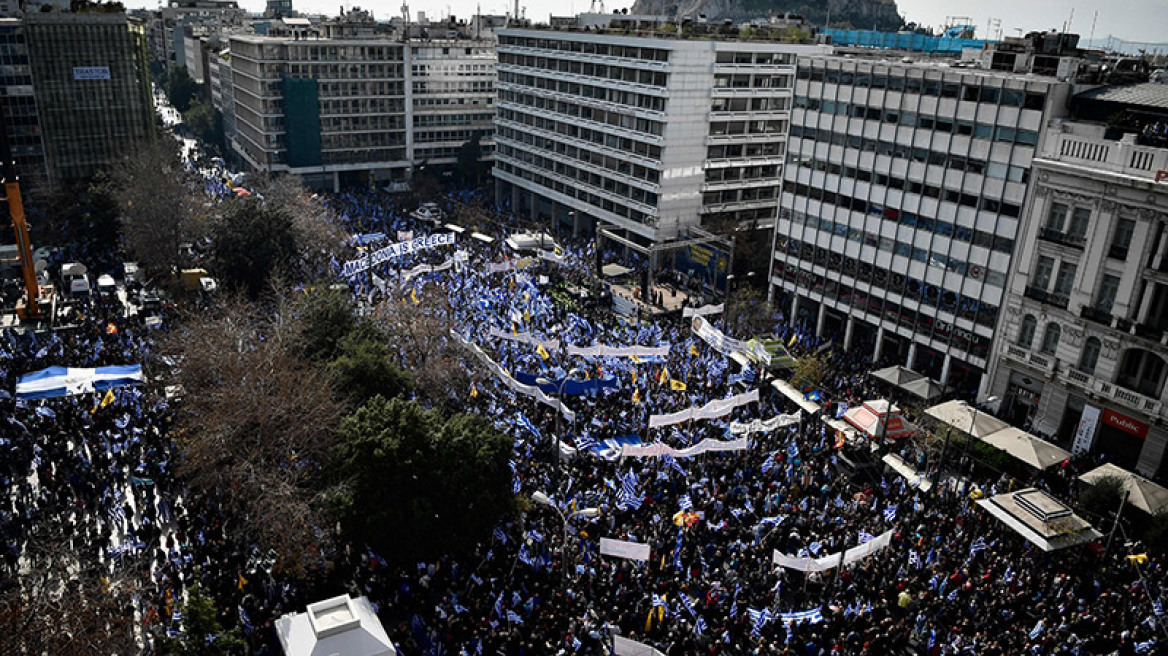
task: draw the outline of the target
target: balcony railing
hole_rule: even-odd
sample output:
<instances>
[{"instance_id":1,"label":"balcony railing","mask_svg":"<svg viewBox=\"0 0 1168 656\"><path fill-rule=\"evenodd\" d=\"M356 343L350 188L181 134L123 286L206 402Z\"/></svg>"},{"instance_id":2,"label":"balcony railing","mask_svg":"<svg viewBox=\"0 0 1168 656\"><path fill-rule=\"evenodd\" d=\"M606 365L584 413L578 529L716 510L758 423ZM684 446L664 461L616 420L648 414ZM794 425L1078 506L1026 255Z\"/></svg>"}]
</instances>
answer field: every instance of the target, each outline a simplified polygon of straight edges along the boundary
<instances>
[{"instance_id":1,"label":"balcony railing","mask_svg":"<svg viewBox=\"0 0 1168 656\"><path fill-rule=\"evenodd\" d=\"M1034 287L1027 287L1024 294L1028 297L1046 304L1055 306L1066 310L1070 299L1065 295L1052 293L1040 288Z\"/></svg>"},{"instance_id":2,"label":"balcony railing","mask_svg":"<svg viewBox=\"0 0 1168 656\"><path fill-rule=\"evenodd\" d=\"M1006 344L1006 355L1011 358L1019 362L1030 366L1045 372L1051 372L1054 368L1054 360L1053 356L1032 352L1027 349L1016 344Z\"/></svg>"},{"instance_id":3,"label":"balcony railing","mask_svg":"<svg viewBox=\"0 0 1168 656\"><path fill-rule=\"evenodd\" d=\"M1085 305L1080 310L1080 316L1084 319L1110 327L1112 323L1113 317L1110 313L1095 307Z\"/></svg>"},{"instance_id":4,"label":"balcony railing","mask_svg":"<svg viewBox=\"0 0 1168 656\"><path fill-rule=\"evenodd\" d=\"M1142 338L1154 341L1161 341L1165 335L1165 330L1149 324L1138 323L1134 325L1133 330L1136 335Z\"/></svg>"},{"instance_id":5,"label":"balcony railing","mask_svg":"<svg viewBox=\"0 0 1168 656\"><path fill-rule=\"evenodd\" d=\"M1051 242L1081 250L1084 248L1086 240L1085 236L1076 235L1055 230L1048 228L1042 228L1039 233L1039 238Z\"/></svg>"},{"instance_id":6,"label":"balcony railing","mask_svg":"<svg viewBox=\"0 0 1168 656\"><path fill-rule=\"evenodd\" d=\"M1162 417L1165 410L1164 404L1159 400L1128 389L1114 383L1109 382L1069 367L1059 374L1063 381L1104 398L1154 417Z\"/></svg>"}]
</instances>

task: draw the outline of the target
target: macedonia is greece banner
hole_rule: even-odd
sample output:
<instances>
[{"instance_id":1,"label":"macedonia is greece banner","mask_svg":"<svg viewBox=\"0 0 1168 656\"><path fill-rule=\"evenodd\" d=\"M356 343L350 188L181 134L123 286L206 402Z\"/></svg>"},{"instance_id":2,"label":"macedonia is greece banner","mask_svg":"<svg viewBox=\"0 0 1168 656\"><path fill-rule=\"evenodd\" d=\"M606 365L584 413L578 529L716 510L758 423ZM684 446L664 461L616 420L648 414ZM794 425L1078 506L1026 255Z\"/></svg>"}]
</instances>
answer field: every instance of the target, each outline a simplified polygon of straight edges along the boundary
<instances>
[{"instance_id":1,"label":"macedonia is greece banner","mask_svg":"<svg viewBox=\"0 0 1168 656\"><path fill-rule=\"evenodd\" d=\"M600 554L640 561L647 561L650 556L650 544L617 540L608 538L600 538Z\"/></svg>"},{"instance_id":2,"label":"macedonia is greece banner","mask_svg":"<svg viewBox=\"0 0 1168 656\"><path fill-rule=\"evenodd\" d=\"M673 413L661 415L651 415L649 419L649 427L652 428L680 423L691 420L711 419L720 417L727 414L737 407L752 402L757 402L759 397L758 389L753 390L727 398L714 400L699 408L695 407Z\"/></svg>"},{"instance_id":3,"label":"macedonia is greece banner","mask_svg":"<svg viewBox=\"0 0 1168 656\"><path fill-rule=\"evenodd\" d=\"M351 277L393 259L406 255L430 249L438 246L453 245L455 241L455 233L440 233L425 237L394 243L376 251L363 258L346 262L343 266L340 275L344 277Z\"/></svg>"},{"instance_id":4,"label":"macedonia is greece banner","mask_svg":"<svg viewBox=\"0 0 1168 656\"><path fill-rule=\"evenodd\" d=\"M507 387L517 393L533 397L538 401L554 408L558 407L564 418L568 421L575 421L576 413L565 405L543 392L539 387L532 385L526 385L518 381L497 363L490 358L481 348L467 340L462 335L451 329L450 334L469 350L495 375L500 378Z\"/></svg>"},{"instance_id":5,"label":"macedonia is greece banner","mask_svg":"<svg viewBox=\"0 0 1168 656\"><path fill-rule=\"evenodd\" d=\"M758 419L748 423L736 422L731 422L729 430L733 434L737 434L757 432L769 432L785 426L796 424L799 422L801 411L797 411L792 414L782 414L767 420Z\"/></svg>"},{"instance_id":6,"label":"macedonia is greece banner","mask_svg":"<svg viewBox=\"0 0 1168 656\"><path fill-rule=\"evenodd\" d=\"M623 447L621 455L631 457L659 457L668 455L677 458L691 457L710 452L747 451L749 443L748 438L744 437L729 441L712 438L704 439L696 445L682 449L677 449L661 442L645 445L630 445Z\"/></svg>"}]
</instances>

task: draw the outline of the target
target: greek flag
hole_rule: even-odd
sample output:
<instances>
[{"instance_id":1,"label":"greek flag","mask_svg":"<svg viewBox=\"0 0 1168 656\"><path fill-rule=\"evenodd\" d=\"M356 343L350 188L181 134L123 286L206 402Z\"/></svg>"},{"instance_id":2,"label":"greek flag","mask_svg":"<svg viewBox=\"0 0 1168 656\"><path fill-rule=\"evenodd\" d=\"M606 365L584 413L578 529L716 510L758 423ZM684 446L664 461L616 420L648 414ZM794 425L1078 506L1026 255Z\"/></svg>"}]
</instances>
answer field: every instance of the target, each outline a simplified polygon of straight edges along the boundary
<instances>
[{"instance_id":1,"label":"greek flag","mask_svg":"<svg viewBox=\"0 0 1168 656\"><path fill-rule=\"evenodd\" d=\"M883 512L884 516L888 522L895 522L896 520L898 505L890 505L885 508Z\"/></svg>"},{"instance_id":2,"label":"greek flag","mask_svg":"<svg viewBox=\"0 0 1168 656\"><path fill-rule=\"evenodd\" d=\"M172 623L176 625L181 625L183 619L183 615L181 609L175 608L172 615Z\"/></svg>"},{"instance_id":3,"label":"greek flag","mask_svg":"<svg viewBox=\"0 0 1168 656\"><path fill-rule=\"evenodd\" d=\"M971 558L979 552L985 550L987 547L984 537L980 537L972 543L970 547L970 556Z\"/></svg>"},{"instance_id":4,"label":"greek flag","mask_svg":"<svg viewBox=\"0 0 1168 656\"><path fill-rule=\"evenodd\" d=\"M708 628L703 618L698 616L693 631L697 636L702 636Z\"/></svg>"},{"instance_id":5,"label":"greek flag","mask_svg":"<svg viewBox=\"0 0 1168 656\"><path fill-rule=\"evenodd\" d=\"M1158 640L1154 638L1142 643L1137 643L1135 646L1135 652L1138 654L1150 654L1156 645Z\"/></svg>"},{"instance_id":6,"label":"greek flag","mask_svg":"<svg viewBox=\"0 0 1168 656\"><path fill-rule=\"evenodd\" d=\"M773 454L774 452L767 454L761 466L761 470L764 475L770 473L773 469L775 465Z\"/></svg>"},{"instance_id":7,"label":"greek flag","mask_svg":"<svg viewBox=\"0 0 1168 656\"><path fill-rule=\"evenodd\" d=\"M1043 632L1045 628L1044 624L1044 620L1040 620L1036 624L1029 634L1029 638L1032 640L1036 639Z\"/></svg>"},{"instance_id":8,"label":"greek flag","mask_svg":"<svg viewBox=\"0 0 1168 656\"><path fill-rule=\"evenodd\" d=\"M937 635L936 628L933 628L930 633L927 644L927 650L931 651L935 644Z\"/></svg>"},{"instance_id":9,"label":"greek flag","mask_svg":"<svg viewBox=\"0 0 1168 656\"><path fill-rule=\"evenodd\" d=\"M674 564L675 568L680 570L682 566L681 559L681 552L683 545L683 536L684 530L683 526L679 525L678 529L676 545L674 555Z\"/></svg>"},{"instance_id":10,"label":"greek flag","mask_svg":"<svg viewBox=\"0 0 1168 656\"><path fill-rule=\"evenodd\" d=\"M530 529L532 530L528 531L526 536L533 541L538 543L543 541L544 537L535 529Z\"/></svg>"},{"instance_id":11,"label":"greek flag","mask_svg":"<svg viewBox=\"0 0 1168 656\"><path fill-rule=\"evenodd\" d=\"M948 602L954 602L957 600L959 588L955 588L947 597Z\"/></svg>"},{"instance_id":12,"label":"greek flag","mask_svg":"<svg viewBox=\"0 0 1168 656\"><path fill-rule=\"evenodd\" d=\"M910 550L908 557L909 564L915 568L921 568L921 563L920 558L915 550Z\"/></svg>"},{"instance_id":13,"label":"greek flag","mask_svg":"<svg viewBox=\"0 0 1168 656\"><path fill-rule=\"evenodd\" d=\"M541 434L528 418L520 411L517 415L517 422L519 426L526 429L532 433L536 438L540 438Z\"/></svg>"},{"instance_id":14,"label":"greek flag","mask_svg":"<svg viewBox=\"0 0 1168 656\"><path fill-rule=\"evenodd\" d=\"M788 458L793 459L799 455L799 451L798 447L796 443L792 442L787 449L787 454Z\"/></svg>"},{"instance_id":15,"label":"greek flag","mask_svg":"<svg viewBox=\"0 0 1168 656\"><path fill-rule=\"evenodd\" d=\"M817 555L822 549L822 543L818 541L814 541L808 545L808 551L813 555Z\"/></svg>"},{"instance_id":16,"label":"greek flag","mask_svg":"<svg viewBox=\"0 0 1168 656\"><path fill-rule=\"evenodd\" d=\"M501 617L504 613L503 608L503 592L500 593L494 604L493 609L494 614Z\"/></svg>"},{"instance_id":17,"label":"greek flag","mask_svg":"<svg viewBox=\"0 0 1168 656\"><path fill-rule=\"evenodd\" d=\"M692 617L696 616L696 612L693 606L692 602L685 593L681 593L680 596L681 604L690 615Z\"/></svg>"},{"instance_id":18,"label":"greek flag","mask_svg":"<svg viewBox=\"0 0 1168 656\"><path fill-rule=\"evenodd\" d=\"M501 526L497 526L494 530L493 537L498 540L506 546L508 539L506 535Z\"/></svg>"},{"instance_id":19,"label":"greek flag","mask_svg":"<svg viewBox=\"0 0 1168 656\"><path fill-rule=\"evenodd\" d=\"M589 452L599 447L599 443L592 436L585 432L584 434L575 438L576 447L578 452Z\"/></svg>"},{"instance_id":20,"label":"greek flag","mask_svg":"<svg viewBox=\"0 0 1168 656\"><path fill-rule=\"evenodd\" d=\"M760 637L763 626L773 618L768 607L761 610L749 608L748 613L751 619L752 623L751 635L756 639Z\"/></svg>"},{"instance_id":21,"label":"greek flag","mask_svg":"<svg viewBox=\"0 0 1168 656\"><path fill-rule=\"evenodd\" d=\"M635 472L630 470L622 479L622 483L618 498L618 506L635 509L639 509L643 502L636 492L637 478Z\"/></svg>"},{"instance_id":22,"label":"greek flag","mask_svg":"<svg viewBox=\"0 0 1168 656\"><path fill-rule=\"evenodd\" d=\"M685 476L686 474L685 470L681 467L677 460L673 456L665 455L661 457L665 463L674 470L678 472L680 475Z\"/></svg>"},{"instance_id":23,"label":"greek flag","mask_svg":"<svg viewBox=\"0 0 1168 656\"><path fill-rule=\"evenodd\" d=\"M506 613L507 620L512 623L523 624L523 619L516 613L512 610L508 610Z\"/></svg>"},{"instance_id":24,"label":"greek flag","mask_svg":"<svg viewBox=\"0 0 1168 656\"><path fill-rule=\"evenodd\" d=\"M667 603L664 598L657 594L653 592L651 600L651 606L654 608L661 607L659 608L667 609Z\"/></svg>"},{"instance_id":25,"label":"greek flag","mask_svg":"<svg viewBox=\"0 0 1168 656\"><path fill-rule=\"evenodd\" d=\"M1162 598L1158 598L1153 601L1153 608L1155 615L1161 617L1165 615Z\"/></svg>"},{"instance_id":26,"label":"greek flag","mask_svg":"<svg viewBox=\"0 0 1168 656\"><path fill-rule=\"evenodd\" d=\"M688 494L681 496L679 503L681 511L693 510L693 505L691 501L690 496Z\"/></svg>"},{"instance_id":27,"label":"greek flag","mask_svg":"<svg viewBox=\"0 0 1168 656\"><path fill-rule=\"evenodd\" d=\"M243 607L239 605L239 614L241 625L246 635L251 635L254 629L249 617Z\"/></svg>"},{"instance_id":28,"label":"greek flag","mask_svg":"<svg viewBox=\"0 0 1168 656\"><path fill-rule=\"evenodd\" d=\"M859 544L863 544L875 539L874 535L862 530L859 533Z\"/></svg>"}]
</instances>

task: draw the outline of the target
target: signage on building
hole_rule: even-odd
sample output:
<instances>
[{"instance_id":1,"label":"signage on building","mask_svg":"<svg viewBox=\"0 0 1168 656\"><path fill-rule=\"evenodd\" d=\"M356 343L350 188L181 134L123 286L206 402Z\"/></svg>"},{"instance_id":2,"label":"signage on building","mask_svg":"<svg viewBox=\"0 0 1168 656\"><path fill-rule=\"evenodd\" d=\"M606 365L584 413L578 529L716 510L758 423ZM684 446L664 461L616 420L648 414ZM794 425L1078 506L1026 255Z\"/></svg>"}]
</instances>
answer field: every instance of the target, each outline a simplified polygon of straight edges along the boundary
<instances>
[{"instance_id":1,"label":"signage on building","mask_svg":"<svg viewBox=\"0 0 1168 656\"><path fill-rule=\"evenodd\" d=\"M75 80L110 80L110 67L100 66L92 66L90 67L73 67L73 76Z\"/></svg>"},{"instance_id":2,"label":"signage on building","mask_svg":"<svg viewBox=\"0 0 1168 656\"><path fill-rule=\"evenodd\" d=\"M1105 410L1102 415L1102 419L1103 423L1119 429L1141 439L1146 439L1149 428L1147 424L1111 410Z\"/></svg>"},{"instance_id":3,"label":"signage on building","mask_svg":"<svg viewBox=\"0 0 1168 656\"><path fill-rule=\"evenodd\" d=\"M1081 418L1075 433L1072 445L1072 454L1075 455L1089 451L1092 446L1100 415L1100 408L1085 404Z\"/></svg>"}]
</instances>

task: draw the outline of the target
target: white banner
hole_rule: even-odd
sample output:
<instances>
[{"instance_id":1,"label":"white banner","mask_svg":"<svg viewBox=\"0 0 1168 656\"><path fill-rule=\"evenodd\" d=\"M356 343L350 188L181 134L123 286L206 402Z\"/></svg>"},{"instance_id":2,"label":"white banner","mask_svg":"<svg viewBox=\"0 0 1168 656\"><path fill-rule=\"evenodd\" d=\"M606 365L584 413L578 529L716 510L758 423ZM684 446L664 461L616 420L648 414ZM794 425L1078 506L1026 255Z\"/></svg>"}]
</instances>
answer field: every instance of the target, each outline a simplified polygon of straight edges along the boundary
<instances>
[{"instance_id":1,"label":"white banner","mask_svg":"<svg viewBox=\"0 0 1168 656\"><path fill-rule=\"evenodd\" d=\"M567 406L560 403L555 399L549 396L536 386L522 384L513 378L510 374L494 361L478 346L465 339L455 331L451 330L451 335L478 357L491 372L502 380L507 387L517 393L533 397L540 402L554 408L559 407L565 419L569 421L575 421L576 413Z\"/></svg>"},{"instance_id":2,"label":"white banner","mask_svg":"<svg viewBox=\"0 0 1168 656\"><path fill-rule=\"evenodd\" d=\"M840 553L830 554L820 558L796 557L788 556L775 549L773 557L774 563L787 569L805 572L818 572L836 568L865 558L890 545L893 530L889 530L874 539Z\"/></svg>"},{"instance_id":3,"label":"white banner","mask_svg":"<svg viewBox=\"0 0 1168 656\"><path fill-rule=\"evenodd\" d=\"M606 538L600 538L600 551L601 555L607 555L634 560L643 561L647 561L650 556L650 545L648 544L618 540Z\"/></svg>"},{"instance_id":4,"label":"white banner","mask_svg":"<svg viewBox=\"0 0 1168 656\"><path fill-rule=\"evenodd\" d=\"M782 414L767 420L756 420L747 423L735 422L731 422L729 429L731 433L736 434L759 432L769 432L779 428L799 423L801 411L797 411L792 414Z\"/></svg>"},{"instance_id":5,"label":"white banner","mask_svg":"<svg viewBox=\"0 0 1168 656\"><path fill-rule=\"evenodd\" d=\"M614 656L665 656L663 653L650 646L618 635L613 635L613 650L612 652Z\"/></svg>"},{"instance_id":6,"label":"white banner","mask_svg":"<svg viewBox=\"0 0 1168 656\"><path fill-rule=\"evenodd\" d=\"M696 445L682 449L678 449L662 442L657 442L646 445L627 445L622 448L621 455L631 457L659 457L667 455L677 458L691 457L711 452L743 451L749 448L748 438L744 437L728 441L712 438L704 439Z\"/></svg>"},{"instance_id":7,"label":"white banner","mask_svg":"<svg viewBox=\"0 0 1168 656\"><path fill-rule=\"evenodd\" d=\"M733 352L741 352L747 355L756 362L762 362L769 365L773 357L758 340L743 341L729 337L709 323L703 316L694 316L691 325L692 331L716 350L726 356L730 356Z\"/></svg>"},{"instance_id":8,"label":"white banner","mask_svg":"<svg viewBox=\"0 0 1168 656\"><path fill-rule=\"evenodd\" d=\"M1080 421L1075 433L1072 445L1072 454L1075 455L1089 451L1092 447L1096 430L1101 412L1099 408L1091 405L1084 405Z\"/></svg>"},{"instance_id":9,"label":"white banner","mask_svg":"<svg viewBox=\"0 0 1168 656\"><path fill-rule=\"evenodd\" d=\"M343 266L340 275L344 277L351 277L390 260L412 253L419 252L443 245L453 245L455 241L455 233L440 233L417 239L393 243L360 259L346 262Z\"/></svg>"},{"instance_id":10,"label":"white banner","mask_svg":"<svg viewBox=\"0 0 1168 656\"><path fill-rule=\"evenodd\" d=\"M450 259L438 265L421 264L411 269L407 270L401 272L401 277L403 284L415 276L427 273L439 272L447 270L453 267L454 261Z\"/></svg>"},{"instance_id":11,"label":"white banner","mask_svg":"<svg viewBox=\"0 0 1168 656\"><path fill-rule=\"evenodd\" d=\"M574 345L567 345L567 355L589 358L598 357L667 357L672 346L668 345L660 346L637 346L617 347L601 345L583 347Z\"/></svg>"},{"instance_id":12,"label":"white banner","mask_svg":"<svg viewBox=\"0 0 1168 656\"><path fill-rule=\"evenodd\" d=\"M565 256L561 253L557 253L553 251L541 250L537 251L537 253L540 258L557 263L563 263Z\"/></svg>"},{"instance_id":13,"label":"white banner","mask_svg":"<svg viewBox=\"0 0 1168 656\"><path fill-rule=\"evenodd\" d=\"M546 350L551 351L559 349L560 345L560 340L543 340L536 337L527 332L523 332L514 334L501 330L496 327L492 327L488 332L489 337L529 344L535 346L543 346Z\"/></svg>"},{"instance_id":14,"label":"white banner","mask_svg":"<svg viewBox=\"0 0 1168 656\"><path fill-rule=\"evenodd\" d=\"M683 318L687 318L695 316L705 316L713 314L718 314L724 312L724 304L719 304L715 305L707 305L697 308L688 307L684 308L682 314Z\"/></svg>"},{"instance_id":15,"label":"white banner","mask_svg":"<svg viewBox=\"0 0 1168 656\"><path fill-rule=\"evenodd\" d=\"M494 263L487 263L485 267L488 273L499 273L514 270L520 270L531 266L537 261L533 258L521 258L516 260L506 260L502 262Z\"/></svg>"},{"instance_id":16,"label":"white banner","mask_svg":"<svg viewBox=\"0 0 1168 656\"><path fill-rule=\"evenodd\" d=\"M692 408L664 415L651 415L649 421L649 427L652 428L680 423L690 420L712 419L726 415L737 407L752 402L757 402L759 397L758 389L754 389L748 392L736 395L728 398L711 401L700 408Z\"/></svg>"}]
</instances>

